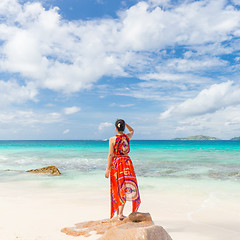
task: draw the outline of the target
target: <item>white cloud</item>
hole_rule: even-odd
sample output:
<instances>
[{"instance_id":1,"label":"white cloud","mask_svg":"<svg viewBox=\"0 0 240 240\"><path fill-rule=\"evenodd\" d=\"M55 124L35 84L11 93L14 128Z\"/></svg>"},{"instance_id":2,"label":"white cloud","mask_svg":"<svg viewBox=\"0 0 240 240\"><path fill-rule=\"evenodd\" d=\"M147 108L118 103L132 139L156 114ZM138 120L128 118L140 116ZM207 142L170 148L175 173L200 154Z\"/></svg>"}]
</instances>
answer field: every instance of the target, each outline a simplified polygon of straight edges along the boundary
<instances>
[{"instance_id":1,"label":"white cloud","mask_svg":"<svg viewBox=\"0 0 240 240\"><path fill-rule=\"evenodd\" d=\"M100 123L98 127L98 130L101 131L105 129L105 128L109 128L113 126L113 124L109 122L102 122L104 123Z\"/></svg>"},{"instance_id":2,"label":"white cloud","mask_svg":"<svg viewBox=\"0 0 240 240\"><path fill-rule=\"evenodd\" d=\"M233 3L237 5L240 5L240 0L232 0Z\"/></svg>"},{"instance_id":3,"label":"white cloud","mask_svg":"<svg viewBox=\"0 0 240 240\"><path fill-rule=\"evenodd\" d=\"M219 84L215 84L211 86L207 89L202 90L195 98L189 99L178 105L170 107L168 110L161 114L160 118L163 119L171 117L187 117L192 116L203 115L209 113L213 113L223 108L236 105L236 104L240 104L240 86L234 85L232 81L227 81L229 82L224 82Z\"/></svg>"},{"instance_id":4,"label":"white cloud","mask_svg":"<svg viewBox=\"0 0 240 240\"><path fill-rule=\"evenodd\" d=\"M80 111L81 109L79 107L73 106L72 107L64 108L63 112L64 110L64 114L69 115L74 114Z\"/></svg>"},{"instance_id":5,"label":"white cloud","mask_svg":"<svg viewBox=\"0 0 240 240\"><path fill-rule=\"evenodd\" d=\"M172 104L177 104L189 98L193 98L198 94L200 90L206 86L217 81L207 77L197 76L191 73L175 73L167 72L161 71L163 72L143 74L138 77L144 81L128 85L128 89L124 89L120 88L115 90L117 95L128 96L136 98L149 100L158 101L158 105L166 106Z\"/></svg>"},{"instance_id":6,"label":"white cloud","mask_svg":"<svg viewBox=\"0 0 240 240\"><path fill-rule=\"evenodd\" d=\"M99 39L98 34L105 26L95 27L96 23L91 23L87 24L66 22L61 20L56 8L48 10L46 10L38 3L28 3L22 6L13 1L6 1L9 7L6 12L13 11L9 16L4 15L4 11L0 11L8 24L0 24L0 34L4 43L1 47L0 51L3 57L0 62L0 68L3 71L18 72L23 76L37 83L38 87L46 88L57 91L62 91L68 93L79 91L81 89L88 88L103 75L108 72L117 73L119 68L116 66L114 58L106 55L102 47L103 43ZM11 3L18 6L19 12L15 12L11 7ZM1 7L6 11L7 5ZM17 27L13 22L18 22Z\"/></svg>"},{"instance_id":7,"label":"white cloud","mask_svg":"<svg viewBox=\"0 0 240 240\"><path fill-rule=\"evenodd\" d=\"M177 122L175 129L176 136L188 136L192 135L203 134L218 137L224 139L229 139L239 134L235 134L240 131L240 115L239 111L240 105L230 106L219 110L213 113L209 113L204 115L198 116L187 117L182 120ZM170 126L173 127L175 126Z\"/></svg>"},{"instance_id":8,"label":"white cloud","mask_svg":"<svg viewBox=\"0 0 240 240\"><path fill-rule=\"evenodd\" d=\"M194 45L210 42L217 42L227 40L229 40L230 34L239 29L240 16L236 10L232 8L226 8L226 0L216 0L210 1L185 2L165 11L158 7L150 9L148 3L142 1L122 14L123 28L121 34L125 35L123 44L131 46L132 49L141 50L150 50L170 46L175 44Z\"/></svg>"},{"instance_id":9,"label":"white cloud","mask_svg":"<svg viewBox=\"0 0 240 240\"><path fill-rule=\"evenodd\" d=\"M133 104L120 104L119 107L126 108L127 107L131 107L135 105Z\"/></svg>"},{"instance_id":10,"label":"white cloud","mask_svg":"<svg viewBox=\"0 0 240 240\"><path fill-rule=\"evenodd\" d=\"M195 135L202 134L214 136L225 139L233 138L234 132L239 132L240 128L240 114L239 110L240 106L240 86L235 84L231 81L227 81L219 84L214 84L207 88L199 92L197 96L186 100L180 104L173 105L160 115L160 125L168 127L169 131L174 137Z\"/></svg>"},{"instance_id":11,"label":"white cloud","mask_svg":"<svg viewBox=\"0 0 240 240\"><path fill-rule=\"evenodd\" d=\"M110 106L113 107L117 107L126 108L134 106L136 104L123 104L111 103Z\"/></svg>"},{"instance_id":12,"label":"white cloud","mask_svg":"<svg viewBox=\"0 0 240 240\"><path fill-rule=\"evenodd\" d=\"M186 73L168 72L160 71L162 72L158 72L140 75L139 78L147 81L139 83L139 86L142 87L152 86L156 88L164 84L165 81L165 83L170 82L167 84L171 84L171 86L174 86L174 84L178 84L179 87L182 84L189 84L187 85L196 84L201 84L205 85L205 84L210 82L211 80L210 78L199 76L197 76L191 73Z\"/></svg>"},{"instance_id":13,"label":"white cloud","mask_svg":"<svg viewBox=\"0 0 240 240\"><path fill-rule=\"evenodd\" d=\"M63 131L63 134L67 134L71 131L68 129L67 129Z\"/></svg>"},{"instance_id":14,"label":"white cloud","mask_svg":"<svg viewBox=\"0 0 240 240\"><path fill-rule=\"evenodd\" d=\"M140 2L125 11L119 12L119 19L108 19L72 22L63 20L58 12L58 8L53 8L46 11L39 2L21 4L15 0L3 0L0 6L0 17L5 20L0 25L0 39L4 42L0 47L0 70L19 73L30 81L35 82L38 87L69 93L88 88L104 75L127 76L129 69L133 75L136 67L136 75L139 69L151 67L151 61L147 61L153 57L146 54L177 45L188 46L193 50L206 43L213 46L211 53L215 49L223 49L227 47L218 43L228 41L240 32L240 15L238 10L227 6L224 0L185 2L179 5L170 5L170 1L158 1ZM172 67L179 71L186 71L208 67L220 66L226 63L217 58L204 58L188 61L184 59L174 59L168 62L168 68Z\"/></svg>"},{"instance_id":15,"label":"white cloud","mask_svg":"<svg viewBox=\"0 0 240 240\"><path fill-rule=\"evenodd\" d=\"M59 122L63 121L62 120L62 115L56 112L45 113L37 112L30 110L18 110L12 111L14 110L10 110L8 111L1 111L0 114L0 123L15 124L19 125L18 126L22 125L26 125L43 124L49 124Z\"/></svg>"},{"instance_id":16,"label":"white cloud","mask_svg":"<svg viewBox=\"0 0 240 240\"><path fill-rule=\"evenodd\" d=\"M150 80L155 79L153 80L168 81L177 81L182 80L187 77L185 76L187 75L180 74L176 74L165 72L167 73L162 72L160 73L151 73L142 75L140 78L144 80Z\"/></svg>"},{"instance_id":17,"label":"white cloud","mask_svg":"<svg viewBox=\"0 0 240 240\"><path fill-rule=\"evenodd\" d=\"M166 67L167 65L168 69L175 70L181 72L190 72L203 69L204 71L207 69L211 69L215 67L221 67L227 65L227 62L215 57L203 57L205 58L193 59L172 59L168 61Z\"/></svg>"},{"instance_id":18,"label":"white cloud","mask_svg":"<svg viewBox=\"0 0 240 240\"><path fill-rule=\"evenodd\" d=\"M20 104L29 100L37 101L36 97L38 93L36 89L33 84L30 83L30 84L20 86L17 82L16 80L11 80L7 82L4 81L0 81L0 103L6 105L11 104L9 103L16 104Z\"/></svg>"}]
</instances>

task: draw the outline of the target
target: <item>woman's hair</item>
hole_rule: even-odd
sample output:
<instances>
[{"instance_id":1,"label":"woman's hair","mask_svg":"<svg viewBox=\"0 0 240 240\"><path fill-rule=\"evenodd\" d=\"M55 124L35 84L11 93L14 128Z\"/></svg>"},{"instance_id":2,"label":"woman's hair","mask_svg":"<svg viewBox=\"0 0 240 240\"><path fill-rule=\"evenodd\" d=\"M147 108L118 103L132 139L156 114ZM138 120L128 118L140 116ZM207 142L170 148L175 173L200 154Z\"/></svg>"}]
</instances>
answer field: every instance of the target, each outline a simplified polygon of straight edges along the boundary
<instances>
[{"instance_id":1,"label":"woman's hair","mask_svg":"<svg viewBox=\"0 0 240 240\"><path fill-rule=\"evenodd\" d=\"M118 131L124 131L125 129L125 121L121 119L118 119L115 123L115 125Z\"/></svg>"}]
</instances>

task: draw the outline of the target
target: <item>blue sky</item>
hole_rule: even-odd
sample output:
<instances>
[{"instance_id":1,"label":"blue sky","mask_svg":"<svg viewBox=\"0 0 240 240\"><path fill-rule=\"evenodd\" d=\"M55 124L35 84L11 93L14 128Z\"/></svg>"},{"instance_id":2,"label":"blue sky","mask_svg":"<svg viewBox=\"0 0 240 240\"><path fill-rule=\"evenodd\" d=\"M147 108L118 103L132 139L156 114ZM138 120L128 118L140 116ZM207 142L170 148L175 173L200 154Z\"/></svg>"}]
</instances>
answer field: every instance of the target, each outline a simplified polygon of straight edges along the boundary
<instances>
[{"instance_id":1,"label":"blue sky","mask_svg":"<svg viewBox=\"0 0 240 240\"><path fill-rule=\"evenodd\" d=\"M117 118L124 118L135 130L135 139L167 139L202 134L228 139L240 135L240 79L239 75L240 65L240 0L210 0L192 1L150 0L144 1L130 0L126 1L94 0L44 0L40 1L10 0L2 0L0 7L0 139L105 139L114 134L114 123Z\"/></svg>"}]
</instances>

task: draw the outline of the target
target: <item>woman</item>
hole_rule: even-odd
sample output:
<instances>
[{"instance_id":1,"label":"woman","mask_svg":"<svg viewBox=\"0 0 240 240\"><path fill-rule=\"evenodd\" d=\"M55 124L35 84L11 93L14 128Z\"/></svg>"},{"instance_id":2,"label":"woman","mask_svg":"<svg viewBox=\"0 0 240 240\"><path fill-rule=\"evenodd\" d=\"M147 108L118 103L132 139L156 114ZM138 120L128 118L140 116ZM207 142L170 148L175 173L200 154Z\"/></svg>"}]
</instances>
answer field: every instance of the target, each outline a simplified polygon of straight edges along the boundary
<instances>
[{"instance_id":1,"label":"woman","mask_svg":"<svg viewBox=\"0 0 240 240\"><path fill-rule=\"evenodd\" d=\"M126 201L132 201L132 212L137 211L141 202L138 187L137 181L131 159L128 155L130 148L130 140L133 135L134 131L125 121L121 119L117 119L115 123L115 128L117 132L116 136L109 138L109 151L105 176L108 179L110 173L111 197L111 218L113 217L115 212L117 211L118 220L122 220L126 217L123 215L123 211ZM129 134L124 134L125 125L129 131Z\"/></svg>"}]
</instances>

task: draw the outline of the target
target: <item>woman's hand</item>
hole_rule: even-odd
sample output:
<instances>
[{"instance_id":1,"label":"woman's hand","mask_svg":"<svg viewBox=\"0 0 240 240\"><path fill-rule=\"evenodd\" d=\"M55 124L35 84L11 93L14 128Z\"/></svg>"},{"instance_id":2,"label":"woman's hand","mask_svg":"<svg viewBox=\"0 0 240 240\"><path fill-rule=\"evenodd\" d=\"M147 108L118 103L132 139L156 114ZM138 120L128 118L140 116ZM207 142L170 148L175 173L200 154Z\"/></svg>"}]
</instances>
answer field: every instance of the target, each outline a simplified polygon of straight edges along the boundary
<instances>
[{"instance_id":1,"label":"woman's hand","mask_svg":"<svg viewBox=\"0 0 240 240\"><path fill-rule=\"evenodd\" d=\"M125 122L125 126L126 126L129 132L127 135L130 139L132 138L134 131L132 127L130 126Z\"/></svg>"},{"instance_id":2,"label":"woman's hand","mask_svg":"<svg viewBox=\"0 0 240 240\"><path fill-rule=\"evenodd\" d=\"M105 178L109 178L109 176L110 170L106 169L105 174Z\"/></svg>"}]
</instances>

